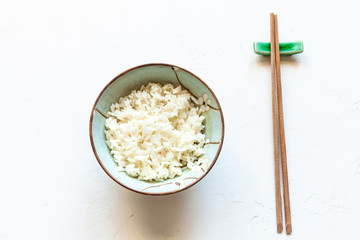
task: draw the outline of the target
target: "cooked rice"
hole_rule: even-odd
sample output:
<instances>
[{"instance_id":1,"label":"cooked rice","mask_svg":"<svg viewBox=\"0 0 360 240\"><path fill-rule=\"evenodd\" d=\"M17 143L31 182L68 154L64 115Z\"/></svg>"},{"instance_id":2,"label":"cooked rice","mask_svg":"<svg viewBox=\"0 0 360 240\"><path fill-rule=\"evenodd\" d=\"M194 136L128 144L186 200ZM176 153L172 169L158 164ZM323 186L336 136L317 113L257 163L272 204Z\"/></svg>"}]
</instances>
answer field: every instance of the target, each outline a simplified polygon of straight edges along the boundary
<instances>
[{"instance_id":1,"label":"cooked rice","mask_svg":"<svg viewBox=\"0 0 360 240\"><path fill-rule=\"evenodd\" d=\"M150 180L160 181L178 176L182 174L183 170L187 168L198 171L207 167L208 159L202 157L205 152L203 148L206 142L205 135L201 132L204 128L203 122L205 118L201 113L208 111L211 101L206 94L198 98L193 97L190 92L180 86L175 87L171 84L162 85L153 83L150 83L146 86L142 86L140 90L131 92L128 96L120 98L118 103L112 104L105 124L106 130L105 129L106 142L110 149L115 161L118 165L118 171L125 171L129 175L137 178L141 180Z\"/></svg>"}]
</instances>

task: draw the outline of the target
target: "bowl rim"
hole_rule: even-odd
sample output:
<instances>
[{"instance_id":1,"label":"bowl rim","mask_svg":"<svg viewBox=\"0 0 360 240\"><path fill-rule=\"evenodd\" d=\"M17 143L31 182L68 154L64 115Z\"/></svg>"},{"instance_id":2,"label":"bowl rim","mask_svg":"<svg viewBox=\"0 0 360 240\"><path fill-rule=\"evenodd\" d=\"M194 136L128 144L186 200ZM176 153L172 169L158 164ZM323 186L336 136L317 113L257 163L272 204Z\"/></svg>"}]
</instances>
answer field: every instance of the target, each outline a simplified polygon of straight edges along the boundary
<instances>
[{"instance_id":1,"label":"bowl rim","mask_svg":"<svg viewBox=\"0 0 360 240\"><path fill-rule=\"evenodd\" d=\"M156 196L163 195L167 195L180 192L191 187L197 183L205 177L210 171L214 165L218 158L221 151L223 145L225 128L223 112L219 102L215 94L209 86L200 78L196 75L189 71L181 67L172 64L160 63L147 63L149 64L144 64L133 67L119 74L110 81L102 90L98 96L92 108L90 117L89 128L89 132L92 149L97 160L99 164L108 176L117 183L123 187L134 192L146 195ZM180 189L166 192L156 193L147 192L136 190L124 184L119 181L106 169L97 153L94 142L93 137L92 128L94 113L98 102L105 91L109 86L121 76L125 74L138 68L147 67L150 66L161 66L174 67L186 72L190 74L200 81L210 91L214 98L218 106L221 118L221 125L222 131L221 140L216 154L212 163L208 168L204 174L197 179L192 183Z\"/></svg>"}]
</instances>

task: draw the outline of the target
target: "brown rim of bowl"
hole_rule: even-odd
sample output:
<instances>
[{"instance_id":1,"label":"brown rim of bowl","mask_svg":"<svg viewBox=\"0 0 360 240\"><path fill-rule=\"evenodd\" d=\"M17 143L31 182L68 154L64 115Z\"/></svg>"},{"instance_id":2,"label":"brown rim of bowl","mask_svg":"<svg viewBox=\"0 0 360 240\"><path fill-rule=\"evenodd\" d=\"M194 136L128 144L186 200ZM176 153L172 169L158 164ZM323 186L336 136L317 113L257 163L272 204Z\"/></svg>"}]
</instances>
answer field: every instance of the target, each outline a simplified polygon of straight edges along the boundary
<instances>
[{"instance_id":1,"label":"brown rim of bowl","mask_svg":"<svg viewBox=\"0 0 360 240\"><path fill-rule=\"evenodd\" d=\"M224 119L222 110L219 102L216 96L209 86L202 80L198 76L187 70L172 64L156 63L148 63L150 64L145 64L134 67L127 70L121 73L111 80L103 89L98 96L96 100L92 109L90 117L89 130L91 145L96 158L98 162L107 175L120 185L132 191L146 195L156 196L177 193L189 188L197 183L205 177L212 168L217 160L221 151L223 143L225 127L224 126ZM219 111L221 116L222 124L222 134L220 144L214 160L205 173L201 176L194 182L187 186L181 189L162 193L152 193L140 191L131 188L125 185L120 182L113 176L109 173L102 163L98 155L94 144L92 130L93 117L96 106L100 98L106 89L118 78L126 73L138 68L150 66L158 66L156 65L172 67L176 67L192 75L196 78L207 87L214 97L218 106Z\"/></svg>"}]
</instances>

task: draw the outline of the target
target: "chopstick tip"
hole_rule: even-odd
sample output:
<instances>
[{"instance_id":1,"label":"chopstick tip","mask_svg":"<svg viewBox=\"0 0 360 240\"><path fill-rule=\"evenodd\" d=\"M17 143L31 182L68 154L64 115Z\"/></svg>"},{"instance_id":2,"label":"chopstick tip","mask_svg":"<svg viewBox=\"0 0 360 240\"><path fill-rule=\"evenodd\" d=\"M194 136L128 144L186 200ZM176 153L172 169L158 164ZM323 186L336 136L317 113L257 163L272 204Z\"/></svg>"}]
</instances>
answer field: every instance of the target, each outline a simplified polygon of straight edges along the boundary
<instances>
[{"instance_id":1,"label":"chopstick tip","mask_svg":"<svg viewBox=\"0 0 360 240\"><path fill-rule=\"evenodd\" d=\"M282 223L278 223L277 226L277 231L278 233L282 233L283 229L283 224Z\"/></svg>"},{"instance_id":2,"label":"chopstick tip","mask_svg":"<svg viewBox=\"0 0 360 240\"><path fill-rule=\"evenodd\" d=\"M289 235L292 233L292 228L291 224L287 224L286 227L286 234Z\"/></svg>"}]
</instances>

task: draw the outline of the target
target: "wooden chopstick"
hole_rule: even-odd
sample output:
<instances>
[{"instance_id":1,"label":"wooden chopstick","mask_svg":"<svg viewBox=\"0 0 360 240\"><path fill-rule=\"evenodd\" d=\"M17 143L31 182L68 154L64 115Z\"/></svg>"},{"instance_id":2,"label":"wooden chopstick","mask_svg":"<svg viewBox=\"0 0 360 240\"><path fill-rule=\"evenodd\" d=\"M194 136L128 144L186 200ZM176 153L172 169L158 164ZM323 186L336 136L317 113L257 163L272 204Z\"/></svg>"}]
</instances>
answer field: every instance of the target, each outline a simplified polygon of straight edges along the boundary
<instances>
[{"instance_id":1,"label":"wooden chopstick","mask_svg":"<svg viewBox=\"0 0 360 240\"><path fill-rule=\"evenodd\" d=\"M276 77L276 71L275 64L276 66L275 45L275 21L274 14L272 13L270 14L271 36L271 71L272 93L272 106L273 128L274 155L275 184L276 206L277 232L280 233L283 231L283 225L281 195L280 176L280 172L279 149L279 135L278 112L277 88Z\"/></svg>"},{"instance_id":2,"label":"wooden chopstick","mask_svg":"<svg viewBox=\"0 0 360 240\"><path fill-rule=\"evenodd\" d=\"M288 173L287 168L286 145L285 140L284 117L283 111L282 90L281 82L280 59L279 42L277 14L274 17L274 23L275 29L274 27L275 43L275 49L276 57L275 55L276 68L277 90L278 112L279 120L280 138L281 160L282 171L283 187L284 206L285 218L286 233L290 235L292 231L291 218L290 205L289 194Z\"/></svg>"}]
</instances>

